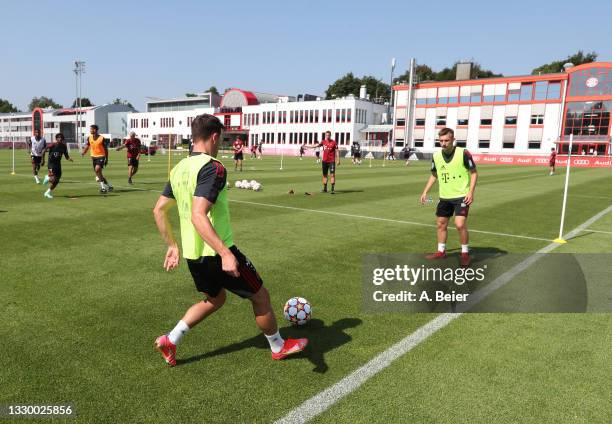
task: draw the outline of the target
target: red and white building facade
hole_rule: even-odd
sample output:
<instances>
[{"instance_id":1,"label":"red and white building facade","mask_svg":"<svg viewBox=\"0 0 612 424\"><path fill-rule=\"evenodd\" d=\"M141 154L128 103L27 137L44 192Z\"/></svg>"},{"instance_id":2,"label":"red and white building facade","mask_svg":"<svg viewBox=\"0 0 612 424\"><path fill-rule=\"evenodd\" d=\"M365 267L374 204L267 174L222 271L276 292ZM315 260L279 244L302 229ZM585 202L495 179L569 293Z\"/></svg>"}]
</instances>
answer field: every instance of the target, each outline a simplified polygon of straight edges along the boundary
<instances>
[{"instance_id":1,"label":"red and white building facade","mask_svg":"<svg viewBox=\"0 0 612 424\"><path fill-rule=\"evenodd\" d=\"M393 136L397 146L410 145L425 153L431 153L437 149L437 133L442 127L454 128L457 145L467 147L473 154L496 155L509 163L511 155L531 155L535 157L549 154L553 146L561 155L568 152L569 136L573 134L572 154L579 156L597 156L610 155L612 98L612 62L596 62L568 68L564 73L437 82L425 82L415 85L411 91L407 85L394 85L394 127ZM408 106L409 90L412 101Z\"/></svg>"},{"instance_id":2,"label":"red and white building facade","mask_svg":"<svg viewBox=\"0 0 612 424\"><path fill-rule=\"evenodd\" d=\"M204 113L213 114L218 117L225 126L224 141L228 145L238 136L249 146L261 143L265 152L272 154L297 154L301 144L311 144L322 140L325 132L329 131L340 146L348 149L352 141L360 141L366 137L361 131L370 125L382 123L388 113L388 106L375 103L365 99L349 96L342 99L298 101L294 97L260 93L233 88L226 91L216 106L187 109L182 106L180 111L170 105L179 102L183 103L186 99L170 99L166 102L159 100L154 101L158 110L128 114L129 130L134 131L146 145L155 140L164 144L170 138L174 142L190 138L190 124L197 115Z\"/></svg>"}]
</instances>

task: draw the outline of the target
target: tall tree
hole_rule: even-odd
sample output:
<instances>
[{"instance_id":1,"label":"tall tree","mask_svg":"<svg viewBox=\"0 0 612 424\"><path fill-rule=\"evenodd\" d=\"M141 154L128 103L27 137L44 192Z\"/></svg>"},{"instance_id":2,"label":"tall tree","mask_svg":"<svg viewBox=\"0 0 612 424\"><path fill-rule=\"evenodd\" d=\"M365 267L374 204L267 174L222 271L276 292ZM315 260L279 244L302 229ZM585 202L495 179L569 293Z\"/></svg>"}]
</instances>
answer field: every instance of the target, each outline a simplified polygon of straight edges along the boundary
<instances>
[{"instance_id":1,"label":"tall tree","mask_svg":"<svg viewBox=\"0 0 612 424\"><path fill-rule=\"evenodd\" d=\"M94 106L94 104L87 98L81 98L81 106L83 107L87 107ZM78 106L78 98L76 98L73 102L71 107L74 108Z\"/></svg>"},{"instance_id":2,"label":"tall tree","mask_svg":"<svg viewBox=\"0 0 612 424\"><path fill-rule=\"evenodd\" d=\"M135 109L132 104L128 101L120 98L117 98L113 100L112 104L119 104L126 105L132 108L133 109Z\"/></svg>"},{"instance_id":3,"label":"tall tree","mask_svg":"<svg viewBox=\"0 0 612 424\"><path fill-rule=\"evenodd\" d=\"M59 109L64 107L59 104L54 102L52 98L44 96L39 97L34 97L28 106L29 110L31 111L38 107L42 108L46 108Z\"/></svg>"},{"instance_id":4,"label":"tall tree","mask_svg":"<svg viewBox=\"0 0 612 424\"><path fill-rule=\"evenodd\" d=\"M215 86L211 86L208 90L208 92L212 93L213 94L219 95L219 92Z\"/></svg>"},{"instance_id":5,"label":"tall tree","mask_svg":"<svg viewBox=\"0 0 612 424\"><path fill-rule=\"evenodd\" d=\"M4 113L19 112L19 110L7 100L3 99L0 99L0 113Z\"/></svg>"},{"instance_id":6,"label":"tall tree","mask_svg":"<svg viewBox=\"0 0 612 424\"><path fill-rule=\"evenodd\" d=\"M428 65L417 65L415 68L415 73L418 82L427 81L447 81L456 79L457 62L451 67L444 67L440 72L433 71ZM498 74L490 70L483 69L481 65L477 63L473 63L470 75L471 79L481 78L500 77L504 75ZM405 73L394 79L395 84L401 81L407 83L409 80L409 69Z\"/></svg>"},{"instance_id":7,"label":"tall tree","mask_svg":"<svg viewBox=\"0 0 612 424\"><path fill-rule=\"evenodd\" d=\"M592 52L585 54L581 49L575 54L569 56L565 59L551 62L540 66L533 69L531 73L533 75L543 74L548 73L557 73L563 71L563 65L569 62L576 66L581 64L594 62L597 59L598 55L596 52Z\"/></svg>"},{"instance_id":8,"label":"tall tree","mask_svg":"<svg viewBox=\"0 0 612 424\"><path fill-rule=\"evenodd\" d=\"M353 73L350 72L332 83L326 91L326 99L332 99L338 97L343 97L352 94L358 97L361 85L366 85L367 91L372 98L378 97L379 99L388 100L389 98L389 85L372 76L365 76L361 78L355 77Z\"/></svg>"}]
</instances>

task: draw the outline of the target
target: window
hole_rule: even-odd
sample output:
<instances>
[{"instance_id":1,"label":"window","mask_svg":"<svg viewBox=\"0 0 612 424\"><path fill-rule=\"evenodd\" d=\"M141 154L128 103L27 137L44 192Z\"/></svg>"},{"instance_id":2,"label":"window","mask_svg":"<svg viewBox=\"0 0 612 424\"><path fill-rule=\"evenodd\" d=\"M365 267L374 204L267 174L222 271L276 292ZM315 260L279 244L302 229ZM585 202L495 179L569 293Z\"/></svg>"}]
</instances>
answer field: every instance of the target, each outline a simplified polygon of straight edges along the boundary
<instances>
[{"instance_id":1,"label":"window","mask_svg":"<svg viewBox=\"0 0 612 424\"><path fill-rule=\"evenodd\" d=\"M529 83L525 84L521 84L520 94L520 100L523 101L527 101L532 99L532 96L533 84Z\"/></svg>"},{"instance_id":2,"label":"window","mask_svg":"<svg viewBox=\"0 0 612 424\"><path fill-rule=\"evenodd\" d=\"M399 127L404 127L405 125L405 119L398 119L396 122L396 126Z\"/></svg>"},{"instance_id":3,"label":"window","mask_svg":"<svg viewBox=\"0 0 612 424\"><path fill-rule=\"evenodd\" d=\"M467 143L466 140L457 140L456 142L456 146L461 147L466 147Z\"/></svg>"},{"instance_id":4,"label":"window","mask_svg":"<svg viewBox=\"0 0 612 424\"><path fill-rule=\"evenodd\" d=\"M472 103L478 103L482 102L482 86L478 86L476 87L472 87L472 91L471 94L470 99Z\"/></svg>"},{"instance_id":5,"label":"window","mask_svg":"<svg viewBox=\"0 0 612 424\"><path fill-rule=\"evenodd\" d=\"M340 121L340 111L338 108L336 111L336 121L334 122L339 123Z\"/></svg>"},{"instance_id":6,"label":"window","mask_svg":"<svg viewBox=\"0 0 612 424\"><path fill-rule=\"evenodd\" d=\"M468 119L458 119L457 124L459 126L467 126L469 121Z\"/></svg>"},{"instance_id":7,"label":"window","mask_svg":"<svg viewBox=\"0 0 612 424\"><path fill-rule=\"evenodd\" d=\"M425 119L420 119L420 118L415 120L415 126L424 126L425 124Z\"/></svg>"},{"instance_id":8,"label":"window","mask_svg":"<svg viewBox=\"0 0 612 424\"><path fill-rule=\"evenodd\" d=\"M445 126L446 124L446 116L437 116L436 119L436 125L439 126Z\"/></svg>"},{"instance_id":9,"label":"window","mask_svg":"<svg viewBox=\"0 0 612 424\"><path fill-rule=\"evenodd\" d=\"M465 103L469 103L470 101L470 96L460 96L460 103L464 104Z\"/></svg>"},{"instance_id":10,"label":"window","mask_svg":"<svg viewBox=\"0 0 612 424\"><path fill-rule=\"evenodd\" d=\"M490 146L490 140L479 140L479 145L477 146L481 149L488 149Z\"/></svg>"},{"instance_id":11,"label":"window","mask_svg":"<svg viewBox=\"0 0 612 424\"><path fill-rule=\"evenodd\" d=\"M483 102L488 103L493 102L495 100L495 96L493 95L487 95L483 96Z\"/></svg>"},{"instance_id":12,"label":"window","mask_svg":"<svg viewBox=\"0 0 612 424\"><path fill-rule=\"evenodd\" d=\"M315 110L315 123L318 123L319 121L319 111L317 110Z\"/></svg>"},{"instance_id":13,"label":"window","mask_svg":"<svg viewBox=\"0 0 612 424\"><path fill-rule=\"evenodd\" d=\"M414 142L414 147L422 147L424 146L424 142L423 139L415 139Z\"/></svg>"},{"instance_id":14,"label":"window","mask_svg":"<svg viewBox=\"0 0 612 424\"><path fill-rule=\"evenodd\" d=\"M520 99L520 89L509 89L508 92L508 101L510 102L519 101Z\"/></svg>"},{"instance_id":15,"label":"window","mask_svg":"<svg viewBox=\"0 0 612 424\"><path fill-rule=\"evenodd\" d=\"M429 94L433 97L428 97L426 103L429 104L435 104L436 102L437 93L437 89L434 88L432 91L434 92L431 94Z\"/></svg>"},{"instance_id":16,"label":"window","mask_svg":"<svg viewBox=\"0 0 612 424\"><path fill-rule=\"evenodd\" d=\"M558 99L560 98L561 90L561 83L559 82L549 82L548 86L547 99Z\"/></svg>"},{"instance_id":17,"label":"window","mask_svg":"<svg viewBox=\"0 0 612 424\"><path fill-rule=\"evenodd\" d=\"M456 96L450 96L449 99L448 103L450 104L454 104L458 103L458 97Z\"/></svg>"},{"instance_id":18,"label":"window","mask_svg":"<svg viewBox=\"0 0 612 424\"><path fill-rule=\"evenodd\" d=\"M482 126L488 126L492 125L492 119L490 119L484 118L486 119L481 119L480 124Z\"/></svg>"},{"instance_id":19,"label":"window","mask_svg":"<svg viewBox=\"0 0 612 424\"><path fill-rule=\"evenodd\" d=\"M539 141L529 141L528 144L528 148L531 149L540 149L541 145L541 142Z\"/></svg>"},{"instance_id":20,"label":"window","mask_svg":"<svg viewBox=\"0 0 612 424\"><path fill-rule=\"evenodd\" d=\"M535 85L535 91L534 100L545 100L546 98L547 93L548 83L547 81L537 81Z\"/></svg>"},{"instance_id":21,"label":"window","mask_svg":"<svg viewBox=\"0 0 612 424\"><path fill-rule=\"evenodd\" d=\"M531 115L531 125L543 125L544 115Z\"/></svg>"},{"instance_id":22,"label":"window","mask_svg":"<svg viewBox=\"0 0 612 424\"><path fill-rule=\"evenodd\" d=\"M347 122L351 122L351 109L347 109Z\"/></svg>"},{"instance_id":23,"label":"window","mask_svg":"<svg viewBox=\"0 0 612 424\"><path fill-rule=\"evenodd\" d=\"M512 141L505 141L507 142L503 142L503 148L506 149L514 149L515 143Z\"/></svg>"},{"instance_id":24,"label":"window","mask_svg":"<svg viewBox=\"0 0 612 424\"><path fill-rule=\"evenodd\" d=\"M507 116L509 117L505 117L505 125L516 125L517 123L517 117L515 116Z\"/></svg>"},{"instance_id":25,"label":"window","mask_svg":"<svg viewBox=\"0 0 612 424\"><path fill-rule=\"evenodd\" d=\"M612 108L612 101L596 101L594 102L571 102L567 104L567 111L565 119L565 126L564 135L568 136L571 134L583 136L591 136L600 138L609 135L610 120L610 116Z\"/></svg>"},{"instance_id":26,"label":"window","mask_svg":"<svg viewBox=\"0 0 612 424\"><path fill-rule=\"evenodd\" d=\"M438 100L438 104L448 104L448 97L439 97Z\"/></svg>"},{"instance_id":27,"label":"window","mask_svg":"<svg viewBox=\"0 0 612 424\"><path fill-rule=\"evenodd\" d=\"M436 139L434 145L435 143L435 147L441 147L439 140Z\"/></svg>"},{"instance_id":28,"label":"window","mask_svg":"<svg viewBox=\"0 0 612 424\"><path fill-rule=\"evenodd\" d=\"M503 94L496 94L494 97L494 101L497 102L501 102L505 101L505 93Z\"/></svg>"}]
</instances>

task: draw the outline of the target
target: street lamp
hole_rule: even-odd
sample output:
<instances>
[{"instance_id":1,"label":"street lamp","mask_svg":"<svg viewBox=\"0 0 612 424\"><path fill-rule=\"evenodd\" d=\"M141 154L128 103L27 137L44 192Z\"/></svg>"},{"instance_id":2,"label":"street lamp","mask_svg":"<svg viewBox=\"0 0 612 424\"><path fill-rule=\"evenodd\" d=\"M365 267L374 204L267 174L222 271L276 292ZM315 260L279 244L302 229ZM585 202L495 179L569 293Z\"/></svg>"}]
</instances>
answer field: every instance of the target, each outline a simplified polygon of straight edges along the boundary
<instances>
[{"instance_id":1,"label":"street lamp","mask_svg":"<svg viewBox=\"0 0 612 424\"><path fill-rule=\"evenodd\" d=\"M81 136L80 132L81 120L81 112L82 104L81 100L82 96L82 75L85 71L85 61L76 60L74 63L76 67L72 70L75 74L75 87L76 95L75 106L76 110L75 137L75 141L77 145L77 148L81 149L81 144L80 140Z\"/></svg>"}]
</instances>

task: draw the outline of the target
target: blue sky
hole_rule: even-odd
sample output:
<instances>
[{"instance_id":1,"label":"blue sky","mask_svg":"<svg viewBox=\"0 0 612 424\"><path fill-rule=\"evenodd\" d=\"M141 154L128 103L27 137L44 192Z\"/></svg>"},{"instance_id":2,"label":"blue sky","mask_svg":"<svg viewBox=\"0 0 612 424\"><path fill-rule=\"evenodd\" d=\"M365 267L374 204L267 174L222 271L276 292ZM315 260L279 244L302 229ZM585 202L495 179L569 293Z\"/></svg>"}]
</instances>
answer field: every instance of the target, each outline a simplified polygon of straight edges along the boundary
<instances>
[{"instance_id":1,"label":"blue sky","mask_svg":"<svg viewBox=\"0 0 612 424\"><path fill-rule=\"evenodd\" d=\"M73 62L77 58L88 62L83 82L83 95L99 105L118 97L126 99L142 110L146 96L173 97L189 92L201 92L214 84L219 90L236 87L257 91L293 95L300 93L323 94L330 83L350 71L359 76L369 74L388 81L390 58L397 57L396 74L404 72L411 57L438 70L461 59L472 58L488 69L507 75L525 74L538 65L563 58L579 49L598 52L600 61L612 61L612 2L544 1L420 1L241 1L97 1L4 1L1 8L3 37L0 49L0 96L24 110L32 97L46 95L67 106L75 97Z\"/></svg>"}]
</instances>

